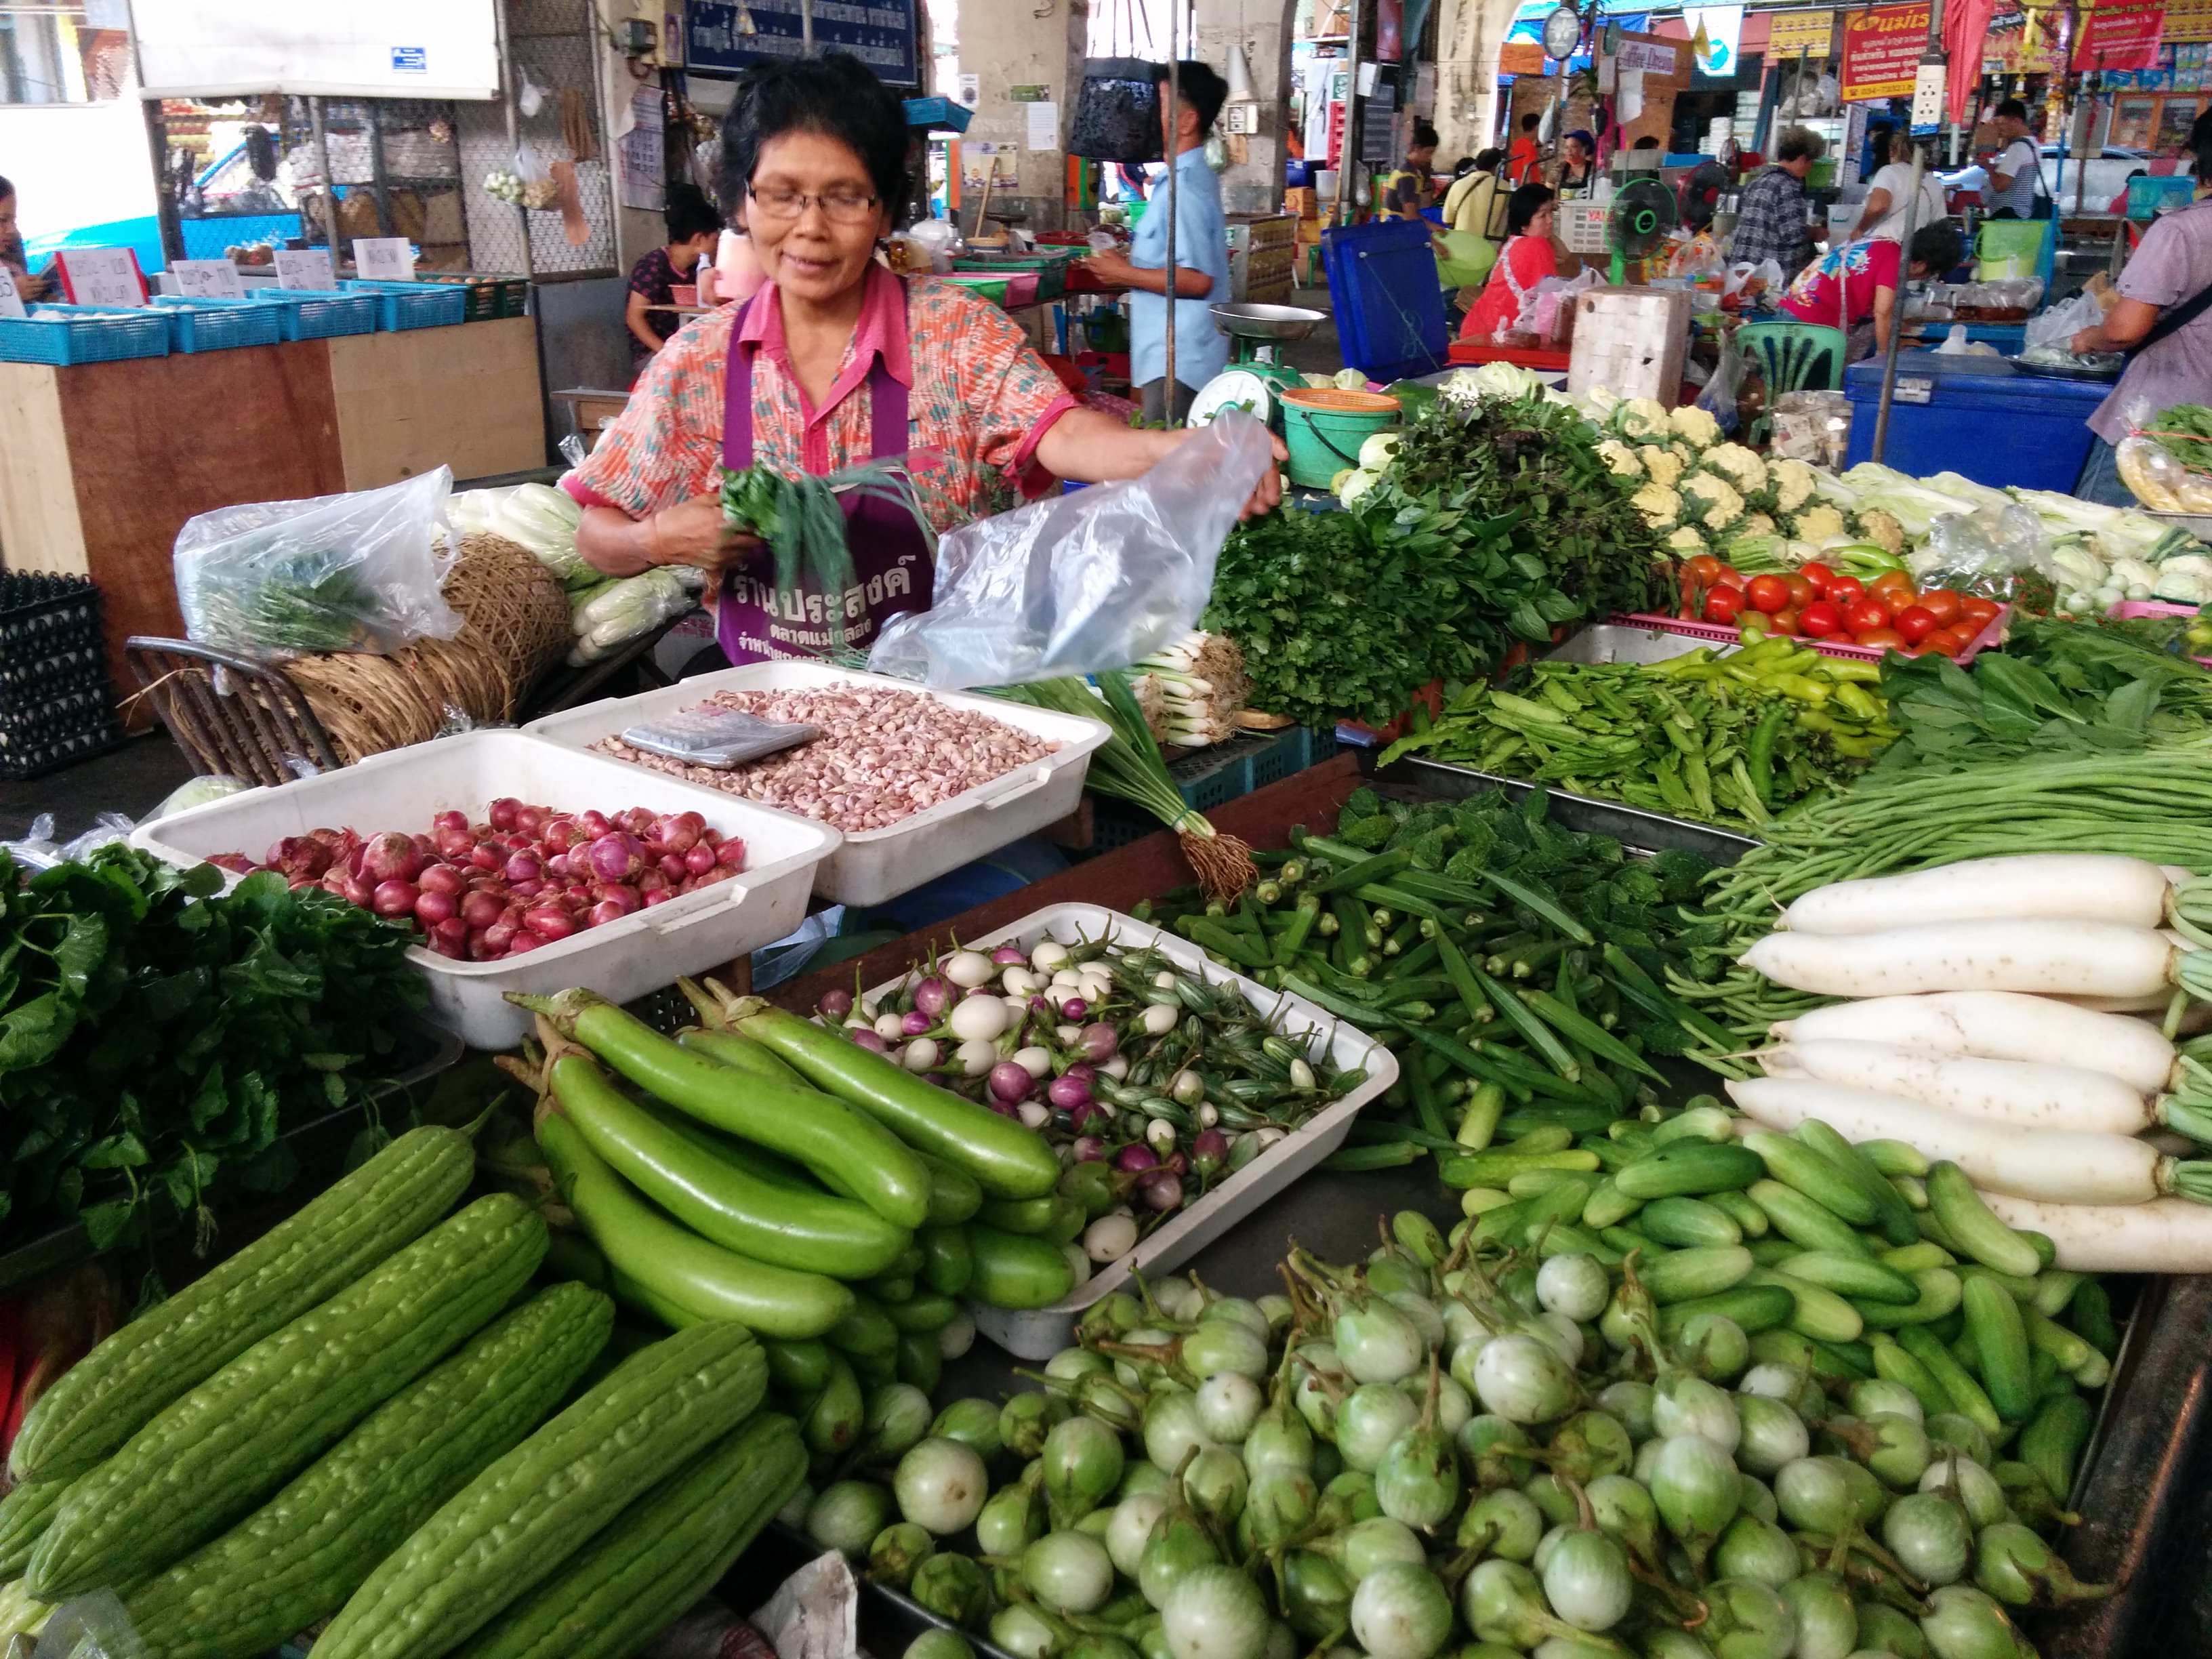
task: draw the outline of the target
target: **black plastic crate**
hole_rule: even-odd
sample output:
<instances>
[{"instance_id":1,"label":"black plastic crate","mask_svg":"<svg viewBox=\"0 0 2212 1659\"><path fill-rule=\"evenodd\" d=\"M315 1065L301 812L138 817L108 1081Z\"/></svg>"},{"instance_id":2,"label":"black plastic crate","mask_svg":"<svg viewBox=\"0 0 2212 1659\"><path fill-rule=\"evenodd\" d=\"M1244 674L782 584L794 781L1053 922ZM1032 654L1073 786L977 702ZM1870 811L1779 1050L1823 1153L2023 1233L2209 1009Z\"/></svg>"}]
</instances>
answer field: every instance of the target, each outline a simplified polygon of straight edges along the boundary
<instances>
[{"instance_id":1,"label":"black plastic crate","mask_svg":"<svg viewBox=\"0 0 2212 1659\"><path fill-rule=\"evenodd\" d=\"M106 665L99 590L88 578L40 573L0 573L0 777L21 779L88 758L120 743L123 734Z\"/></svg>"}]
</instances>

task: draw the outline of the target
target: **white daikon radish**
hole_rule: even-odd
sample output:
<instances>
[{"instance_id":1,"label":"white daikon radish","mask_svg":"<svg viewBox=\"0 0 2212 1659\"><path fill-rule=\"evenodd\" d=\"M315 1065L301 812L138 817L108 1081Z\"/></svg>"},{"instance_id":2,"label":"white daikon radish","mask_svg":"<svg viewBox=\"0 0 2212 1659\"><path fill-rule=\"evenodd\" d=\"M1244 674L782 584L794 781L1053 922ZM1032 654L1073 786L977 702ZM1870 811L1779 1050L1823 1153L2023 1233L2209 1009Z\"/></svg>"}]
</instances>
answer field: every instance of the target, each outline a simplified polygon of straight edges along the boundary
<instances>
[{"instance_id":1,"label":"white daikon radish","mask_svg":"<svg viewBox=\"0 0 2212 1659\"><path fill-rule=\"evenodd\" d=\"M2030 1131L1862 1088L1794 1077L1729 1080L1727 1090L1742 1111L1765 1127L1786 1133L1816 1116L1852 1142L1885 1139L1905 1141L1929 1158L1956 1162L1978 1187L2060 1203L2121 1204L2144 1202L2167 1193L2212 1196L2212 1164L2180 1164L2140 1141L2119 1135L2057 1131Z\"/></svg>"},{"instance_id":2,"label":"white daikon radish","mask_svg":"<svg viewBox=\"0 0 2212 1659\"><path fill-rule=\"evenodd\" d=\"M2008 992L1958 992L1870 999L1821 1007L1771 1028L1772 1036L1783 1041L1837 1040L1889 1043L1922 1052L2080 1066L2107 1073L2148 1094L2174 1085L2174 1048L2151 1023L2128 1016L2093 1012L2069 1002Z\"/></svg>"},{"instance_id":3,"label":"white daikon radish","mask_svg":"<svg viewBox=\"0 0 2212 1659\"><path fill-rule=\"evenodd\" d=\"M1921 1054L1896 1045L1844 1040L1806 1039L1761 1052L1757 1057L1771 1076L1801 1077L1861 1087L2022 1127L2134 1135L2159 1123L2155 1109L2142 1092L2112 1076L2070 1066Z\"/></svg>"},{"instance_id":4,"label":"white daikon radish","mask_svg":"<svg viewBox=\"0 0 2212 1659\"><path fill-rule=\"evenodd\" d=\"M2111 1272L2183 1274L2212 1273L2212 1208L2175 1197L2124 1206L2069 1205L2035 1201L1993 1191L1982 1194L1991 1210L2012 1228L2044 1232L2056 1245L2056 1267L2067 1271L2090 1273Z\"/></svg>"},{"instance_id":5,"label":"white daikon radish","mask_svg":"<svg viewBox=\"0 0 2212 1659\"><path fill-rule=\"evenodd\" d=\"M2134 858L2098 854L2028 854L1972 860L1902 874L1832 884L1801 896L1784 911L1778 927L1813 934L1856 934L1943 921L2010 919L2083 920L2154 930L2164 925L2172 885L2161 867Z\"/></svg>"},{"instance_id":6,"label":"white daikon radish","mask_svg":"<svg viewBox=\"0 0 2212 1659\"><path fill-rule=\"evenodd\" d=\"M2185 951L2159 931L2082 921L1986 920L1934 924L1852 935L1772 933L1755 943L1739 960L1778 983L1800 991L1854 997L1949 991L2005 990L2037 994L2113 996L2147 995L2169 985Z\"/></svg>"}]
</instances>

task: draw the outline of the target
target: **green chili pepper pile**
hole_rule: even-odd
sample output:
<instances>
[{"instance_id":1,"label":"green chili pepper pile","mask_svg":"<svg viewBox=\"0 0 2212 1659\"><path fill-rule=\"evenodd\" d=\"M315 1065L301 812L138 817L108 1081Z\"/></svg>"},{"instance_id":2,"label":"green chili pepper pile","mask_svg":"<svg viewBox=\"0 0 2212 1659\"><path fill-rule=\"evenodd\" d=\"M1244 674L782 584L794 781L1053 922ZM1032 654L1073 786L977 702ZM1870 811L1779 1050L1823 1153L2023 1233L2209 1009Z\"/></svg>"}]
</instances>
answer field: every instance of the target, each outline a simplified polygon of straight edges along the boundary
<instances>
[{"instance_id":1,"label":"green chili pepper pile","mask_svg":"<svg viewBox=\"0 0 2212 1659\"><path fill-rule=\"evenodd\" d=\"M1877 665L1831 658L1777 637L1720 657L1704 648L1652 665L1539 662L1522 694L1473 684L1449 700L1440 720L1428 724L1416 710L1416 730L1384 751L1383 764L1409 753L1565 787L1670 816L1757 831L1778 812L1844 784L1895 737L1879 696Z\"/></svg>"},{"instance_id":2,"label":"green chili pepper pile","mask_svg":"<svg viewBox=\"0 0 2212 1659\"><path fill-rule=\"evenodd\" d=\"M1569 831L1552 822L1541 788L1517 804L1501 793L1417 805L1388 800L1364 788L1346 801L1333 837L1293 832L1295 851L1255 854L1265 867L1257 884L1233 902L1203 903L1196 889L1137 908L1139 916L1164 921L1224 963L1328 1010L1390 1045L1401 1061L1401 1082L1357 1125L1340 1167L1379 1167L1456 1148L1447 1115L1477 1103L1510 1133L1540 1124L1598 1129L1629 1110L1659 1074L1650 1058L1733 1040L1662 988L1667 975L1686 969L1682 907L1693 902L1710 865L1681 851L1633 858L1613 838Z\"/></svg>"}]
</instances>

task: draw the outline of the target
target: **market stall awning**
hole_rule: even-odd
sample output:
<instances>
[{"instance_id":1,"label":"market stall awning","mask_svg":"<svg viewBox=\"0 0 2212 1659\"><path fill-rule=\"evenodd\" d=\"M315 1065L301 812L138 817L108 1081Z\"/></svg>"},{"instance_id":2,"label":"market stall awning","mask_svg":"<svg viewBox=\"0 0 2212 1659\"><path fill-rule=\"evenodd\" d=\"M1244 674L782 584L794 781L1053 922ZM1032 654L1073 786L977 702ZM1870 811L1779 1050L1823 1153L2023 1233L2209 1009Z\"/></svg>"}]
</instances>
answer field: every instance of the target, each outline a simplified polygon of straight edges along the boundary
<instances>
[{"instance_id":1,"label":"market stall awning","mask_svg":"<svg viewBox=\"0 0 2212 1659\"><path fill-rule=\"evenodd\" d=\"M160 0L131 8L143 97L234 97L271 93L305 96L489 100L497 95L501 80L493 0L325 0L305 9L288 0Z\"/></svg>"}]
</instances>

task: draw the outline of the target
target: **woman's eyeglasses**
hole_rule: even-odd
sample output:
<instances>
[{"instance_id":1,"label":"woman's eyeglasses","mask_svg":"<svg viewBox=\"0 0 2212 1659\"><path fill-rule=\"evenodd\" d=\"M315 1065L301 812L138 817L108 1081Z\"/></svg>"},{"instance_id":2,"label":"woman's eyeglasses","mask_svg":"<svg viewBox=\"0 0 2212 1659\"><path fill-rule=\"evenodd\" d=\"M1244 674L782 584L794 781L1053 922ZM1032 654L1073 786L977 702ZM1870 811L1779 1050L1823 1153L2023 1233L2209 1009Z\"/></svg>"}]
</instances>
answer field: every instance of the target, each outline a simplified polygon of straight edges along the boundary
<instances>
[{"instance_id":1,"label":"woman's eyeglasses","mask_svg":"<svg viewBox=\"0 0 2212 1659\"><path fill-rule=\"evenodd\" d=\"M865 222L873 216L879 198L847 189L814 193L777 188L764 190L748 187L757 209L767 218L780 222L796 222L804 213L809 203L817 204L830 222L848 224Z\"/></svg>"}]
</instances>

